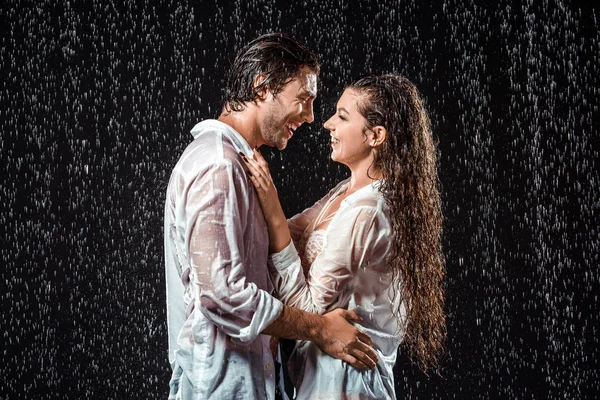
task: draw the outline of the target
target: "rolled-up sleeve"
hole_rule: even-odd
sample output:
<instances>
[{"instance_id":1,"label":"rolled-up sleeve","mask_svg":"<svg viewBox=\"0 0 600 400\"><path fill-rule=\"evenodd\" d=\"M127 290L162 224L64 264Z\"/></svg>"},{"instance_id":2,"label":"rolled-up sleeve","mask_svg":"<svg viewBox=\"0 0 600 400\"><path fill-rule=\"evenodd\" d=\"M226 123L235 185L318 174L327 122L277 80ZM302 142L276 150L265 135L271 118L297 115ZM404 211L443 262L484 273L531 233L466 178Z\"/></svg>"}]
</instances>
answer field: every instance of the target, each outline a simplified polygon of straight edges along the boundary
<instances>
[{"instance_id":1,"label":"rolled-up sleeve","mask_svg":"<svg viewBox=\"0 0 600 400\"><path fill-rule=\"evenodd\" d=\"M379 225L386 222L376 208L368 206L356 206L344 211L343 215L333 220L327 230L326 243L322 251L315 259L311 266L309 275L306 279L302 271L301 260L292 242L282 252L271 254L269 258L269 266L272 280L275 286L278 296L285 304L311 312L322 314L326 312L329 306L334 303L344 288L355 275L359 267L366 266L373 250L381 245L377 243L387 240L380 235Z\"/></svg>"},{"instance_id":2,"label":"rolled-up sleeve","mask_svg":"<svg viewBox=\"0 0 600 400\"><path fill-rule=\"evenodd\" d=\"M283 304L252 282L248 282L245 271L250 265L244 265L245 253L244 232L247 228L248 200L249 193L242 170L233 166L227 159L211 166L208 170L197 176L185 194L185 205L188 251L192 271L191 282L196 293L196 306L207 319L229 336L243 342L253 341L258 335L278 317L282 310Z\"/></svg>"}]
</instances>

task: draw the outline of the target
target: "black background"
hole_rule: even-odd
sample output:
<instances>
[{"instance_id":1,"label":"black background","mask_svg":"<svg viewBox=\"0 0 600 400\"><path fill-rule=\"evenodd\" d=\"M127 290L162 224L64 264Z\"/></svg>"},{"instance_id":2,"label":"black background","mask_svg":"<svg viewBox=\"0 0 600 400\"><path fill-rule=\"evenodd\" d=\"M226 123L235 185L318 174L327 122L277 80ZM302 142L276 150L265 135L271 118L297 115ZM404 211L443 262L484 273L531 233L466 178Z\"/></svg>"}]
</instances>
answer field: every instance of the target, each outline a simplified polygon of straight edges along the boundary
<instances>
[{"instance_id":1,"label":"black background","mask_svg":"<svg viewBox=\"0 0 600 400\"><path fill-rule=\"evenodd\" d=\"M280 30L294 35L318 53L323 65L313 125L300 128L284 153L264 148L288 216L311 204L347 175L347 170L329 161L328 136L322 127L347 82L365 73L396 72L404 74L419 86L429 109L440 151L440 173L445 216L443 243L447 261L448 353L441 376L421 374L401 353L397 366L397 397L425 399L550 398L593 398L599 393L598 350L599 147L597 127L600 48L597 9L575 1L359 1L250 1L211 2L7 1L0 6L1 52L0 104L1 236L1 398L82 398L165 399L171 370L168 366L162 233L163 199L171 168L191 138L189 131L196 122L218 114L226 71L237 49L261 33Z\"/></svg>"}]
</instances>

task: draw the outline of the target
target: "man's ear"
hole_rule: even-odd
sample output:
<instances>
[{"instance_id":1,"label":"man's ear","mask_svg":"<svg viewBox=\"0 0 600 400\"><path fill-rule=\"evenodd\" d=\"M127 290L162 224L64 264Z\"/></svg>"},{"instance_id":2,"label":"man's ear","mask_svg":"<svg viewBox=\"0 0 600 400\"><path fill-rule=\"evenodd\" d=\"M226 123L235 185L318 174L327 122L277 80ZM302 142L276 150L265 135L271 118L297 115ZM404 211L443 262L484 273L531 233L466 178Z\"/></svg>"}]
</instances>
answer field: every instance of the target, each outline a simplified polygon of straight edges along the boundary
<instances>
[{"instance_id":1,"label":"man's ear","mask_svg":"<svg viewBox=\"0 0 600 400\"><path fill-rule=\"evenodd\" d=\"M371 129L371 130L373 134L371 139L370 144L373 147L377 147L381 145L386 140L387 136L387 129L382 126L375 126L375 127Z\"/></svg>"},{"instance_id":2,"label":"man's ear","mask_svg":"<svg viewBox=\"0 0 600 400\"><path fill-rule=\"evenodd\" d=\"M263 100L265 99L268 93L268 86L262 84L264 83L266 79L266 75L264 74L257 74L254 78L253 85L253 87L256 91L256 88L260 87L261 88L257 91L258 97L258 99ZM264 85L261 87L259 86Z\"/></svg>"}]
</instances>

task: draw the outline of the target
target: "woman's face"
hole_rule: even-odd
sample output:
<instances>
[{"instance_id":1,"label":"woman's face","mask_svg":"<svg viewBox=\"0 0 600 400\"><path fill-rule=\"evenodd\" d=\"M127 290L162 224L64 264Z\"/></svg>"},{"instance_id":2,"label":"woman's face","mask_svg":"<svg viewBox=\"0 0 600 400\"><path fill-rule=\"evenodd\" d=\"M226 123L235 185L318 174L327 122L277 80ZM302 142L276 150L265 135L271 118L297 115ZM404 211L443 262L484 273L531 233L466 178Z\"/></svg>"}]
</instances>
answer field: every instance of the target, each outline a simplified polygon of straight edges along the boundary
<instances>
[{"instance_id":1,"label":"woman's face","mask_svg":"<svg viewBox=\"0 0 600 400\"><path fill-rule=\"evenodd\" d=\"M351 166L364 160L368 159L371 155L372 147L368 145L368 137L362 132L367 123L366 119L361 115L358 109L358 100L362 97L357 92L351 89L346 89L338 101L336 109L336 113L325 122L324 127L330 131L332 152L331 155L332 160Z\"/></svg>"}]
</instances>

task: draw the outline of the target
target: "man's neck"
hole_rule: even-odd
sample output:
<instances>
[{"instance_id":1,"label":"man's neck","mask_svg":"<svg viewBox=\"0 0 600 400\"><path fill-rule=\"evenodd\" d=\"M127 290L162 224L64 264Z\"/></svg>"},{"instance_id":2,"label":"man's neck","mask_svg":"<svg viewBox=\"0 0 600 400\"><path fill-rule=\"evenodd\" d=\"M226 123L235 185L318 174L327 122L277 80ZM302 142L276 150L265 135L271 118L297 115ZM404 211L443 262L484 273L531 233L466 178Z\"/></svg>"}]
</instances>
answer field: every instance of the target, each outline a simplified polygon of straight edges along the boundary
<instances>
[{"instance_id":1,"label":"man's neck","mask_svg":"<svg viewBox=\"0 0 600 400\"><path fill-rule=\"evenodd\" d=\"M231 111L227 112L225 108L217 120L230 126L238 132L248 143L251 148L255 148L262 145L262 136L256 122L256 118L255 114L251 108L249 107L239 112Z\"/></svg>"}]
</instances>

